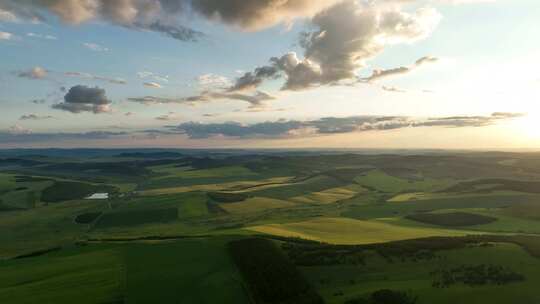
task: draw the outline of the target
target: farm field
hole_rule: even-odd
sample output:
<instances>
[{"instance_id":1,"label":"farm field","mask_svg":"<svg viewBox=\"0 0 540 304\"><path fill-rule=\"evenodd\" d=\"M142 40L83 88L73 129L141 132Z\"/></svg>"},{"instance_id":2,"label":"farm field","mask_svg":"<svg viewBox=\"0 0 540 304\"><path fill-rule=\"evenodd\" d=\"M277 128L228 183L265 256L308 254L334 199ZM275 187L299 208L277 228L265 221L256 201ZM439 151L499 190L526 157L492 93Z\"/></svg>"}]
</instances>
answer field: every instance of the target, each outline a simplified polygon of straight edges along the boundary
<instances>
[{"instance_id":1,"label":"farm field","mask_svg":"<svg viewBox=\"0 0 540 304\"><path fill-rule=\"evenodd\" d=\"M295 223L281 224L272 224L245 228L252 231L285 237L292 237L334 244L365 244L394 241L407 239L428 237L433 236L456 236L465 235L467 232L457 231L453 231L449 229L425 228L416 228L393 225L389 223L381 221L367 221L343 218L317 218L312 220Z\"/></svg>"},{"instance_id":2,"label":"farm field","mask_svg":"<svg viewBox=\"0 0 540 304\"><path fill-rule=\"evenodd\" d=\"M412 155L382 155L322 153L235 154L240 152L199 157L173 153L147 155L142 151L114 156L114 150L90 159L76 156L40 157L40 163L26 162L26 156L10 156L23 164L0 167L0 302L5 303L176 303L297 303L305 298L307 303L357 303L379 295L416 299L416 303L465 303L489 299L490 303L507 303L513 299L521 303L540 302L534 288L540 281L540 193L536 188L540 175L540 155L483 153ZM281 288L286 297L278 300L264 293ZM87 199L95 193L107 193L103 199ZM290 284L284 284L278 277L287 275L292 277ZM280 271L265 268L265 261L271 261ZM269 252L262 258L257 255L257 247Z\"/></svg>"}]
</instances>

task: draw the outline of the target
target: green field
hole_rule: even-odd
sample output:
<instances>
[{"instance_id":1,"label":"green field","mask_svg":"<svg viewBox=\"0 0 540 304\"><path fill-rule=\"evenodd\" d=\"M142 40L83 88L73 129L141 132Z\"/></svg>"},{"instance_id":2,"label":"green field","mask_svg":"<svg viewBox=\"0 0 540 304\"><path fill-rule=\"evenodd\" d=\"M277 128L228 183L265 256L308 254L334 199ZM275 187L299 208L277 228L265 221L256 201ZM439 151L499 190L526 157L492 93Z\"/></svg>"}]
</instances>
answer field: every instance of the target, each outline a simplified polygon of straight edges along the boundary
<instances>
[{"instance_id":1,"label":"green field","mask_svg":"<svg viewBox=\"0 0 540 304\"><path fill-rule=\"evenodd\" d=\"M226 239L209 240L205 239L199 239L153 244L138 243L115 245L95 244L84 247L65 250L59 253L51 253L44 256L4 262L0 262L0 302L9 303L80 303L214 303L223 301L227 303L248 303L243 291L242 281L226 251Z\"/></svg>"},{"instance_id":2,"label":"green field","mask_svg":"<svg viewBox=\"0 0 540 304\"><path fill-rule=\"evenodd\" d=\"M474 248L444 251L438 253L439 258L431 260L404 261L396 260L390 262L375 254L366 254L364 265L345 265L301 267L303 271L319 289L328 303L343 303L348 299L359 297L363 297L371 292L384 288L396 290L410 291L417 296L420 304L439 303L492 303L534 303L540 300L540 296L537 292L535 283L540 277L540 260L530 256L521 248L512 244L501 243L491 247L478 247ZM474 265L485 264L503 265L525 276L526 280L520 283L513 283L501 286L495 285L472 287L461 284L453 285L448 288L432 288L434 277L430 272L442 268L450 268L460 266L464 264Z\"/></svg>"},{"instance_id":3,"label":"green field","mask_svg":"<svg viewBox=\"0 0 540 304\"><path fill-rule=\"evenodd\" d=\"M540 195L536 189L540 176L540 156L527 154L497 155L482 153L411 155L389 155L301 153L273 152L276 154L238 155L232 153L185 157L180 154L153 154L148 159L140 153L129 157L95 156L91 158L41 157L36 165L12 166L0 175L0 302L5 303L248 303L263 304L298 303L299 295L308 295L309 303L354 303L380 294L418 297L418 303L536 303L540 300L534 287L540 283ZM474 275L488 279L473 287L462 279ZM87 195L108 191L110 198L102 200L87 200ZM271 290L282 290L286 297L275 301ZM265 261L273 261L279 271L265 268ZM280 275L295 277L289 285ZM272 254L264 255L256 248L266 248ZM260 292L268 293L264 300L256 294ZM263 239L252 244L242 240ZM442 281L449 286L437 287Z\"/></svg>"}]
</instances>

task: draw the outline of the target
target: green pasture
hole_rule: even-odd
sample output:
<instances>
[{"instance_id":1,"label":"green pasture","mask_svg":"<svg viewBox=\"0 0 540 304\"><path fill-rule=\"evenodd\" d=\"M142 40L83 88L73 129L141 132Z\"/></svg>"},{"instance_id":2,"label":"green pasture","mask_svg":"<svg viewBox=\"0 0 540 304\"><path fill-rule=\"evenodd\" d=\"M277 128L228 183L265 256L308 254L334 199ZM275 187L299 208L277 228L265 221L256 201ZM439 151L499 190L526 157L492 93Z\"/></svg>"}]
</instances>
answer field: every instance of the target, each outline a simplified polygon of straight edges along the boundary
<instances>
[{"instance_id":1,"label":"green pasture","mask_svg":"<svg viewBox=\"0 0 540 304\"><path fill-rule=\"evenodd\" d=\"M228 255L225 245L229 239L223 238L206 239L202 238L176 241L154 243L112 244L92 244L82 247L67 249L36 257L6 261L0 261L0 302L14 304L53 303L57 304L86 303L209 303L249 303L245 294L243 281Z\"/></svg>"},{"instance_id":2,"label":"green pasture","mask_svg":"<svg viewBox=\"0 0 540 304\"><path fill-rule=\"evenodd\" d=\"M443 189L453 184L453 180L449 179L437 179L427 178L423 180L409 180L392 176L389 175L379 170L373 170L364 175L357 177L354 181L361 185L363 185L384 192L394 193L405 192L434 191Z\"/></svg>"},{"instance_id":3,"label":"green pasture","mask_svg":"<svg viewBox=\"0 0 540 304\"><path fill-rule=\"evenodd\" d=\"M395 259L391 261L384 259L375 253L365 256L365 264L301 267L303 272L329 304L341 304L352 298L364 297L377 290L384 289L407 291L418 297L418 304L425 304L438 303L442 304L465 303L493 303L497 304L516 303L535 303L540 301L540 295L537 291L537 285L540 281L540 259L532 257L518 245L503 243L498 243L493 246L483 247L478 246L462 249L442 251L436 253L438 257L434 259L406 260ZM451 268L463 265L478 265L487 264L504 266L525 276L525 281L506 285L488 285L472 287L461 284L453 285L447 288L432 288L433 276L431 272L443 268Z\"/></svg>"}]
</instances>

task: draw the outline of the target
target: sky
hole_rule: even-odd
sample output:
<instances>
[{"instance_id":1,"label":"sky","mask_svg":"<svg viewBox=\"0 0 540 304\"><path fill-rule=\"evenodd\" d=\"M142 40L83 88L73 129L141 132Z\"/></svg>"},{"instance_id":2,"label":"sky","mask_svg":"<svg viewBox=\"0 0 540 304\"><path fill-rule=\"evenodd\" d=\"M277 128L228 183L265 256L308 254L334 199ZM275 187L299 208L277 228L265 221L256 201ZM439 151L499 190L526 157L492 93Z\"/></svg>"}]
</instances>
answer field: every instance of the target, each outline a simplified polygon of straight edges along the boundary
<instances>
[{"instance_id":1,"label":"sky","mask_svg":"<svg viewBox=\"0 0 540 304\"><path fill-rule=\"evenodd\" d=\"M0 148L33 147L60 147L281 148L540 149L540 25L540 3L535 0L109 0L0 0Z\"/></svg>"}]
</instances>

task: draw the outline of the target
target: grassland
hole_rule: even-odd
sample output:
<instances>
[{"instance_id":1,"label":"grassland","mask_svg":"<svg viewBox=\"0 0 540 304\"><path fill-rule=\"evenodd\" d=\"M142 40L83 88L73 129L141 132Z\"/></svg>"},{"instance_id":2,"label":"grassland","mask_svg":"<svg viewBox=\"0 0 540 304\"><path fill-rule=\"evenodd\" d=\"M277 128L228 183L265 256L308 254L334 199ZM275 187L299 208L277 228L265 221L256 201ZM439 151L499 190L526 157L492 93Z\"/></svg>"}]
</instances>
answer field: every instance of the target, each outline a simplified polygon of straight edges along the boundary
<instances>
[{"instance_id":1,"label":"grassland","mask_svg":"<svg viewBox=\"0 0 540 304\"><path fill-rule=\"evenodd\" d=\"M250 213L263 211L267 210L278 209L293 207L296 205L295 203L283 200L276 199L263 197L251 197L241 202L233 203L229 203L221 204L221 208L232 214Z\"/></svg>"},{"instance_id":2,"label":"grassland","mask_svg":"<svg viewBox=\"0 0 540 304\"><path fill-rule=\"evenodd\" d=\"M423 191L434 191L445 188L453 184L453 181L449 179L431 179L427 178L422 180L409 180L388 175L382 171L378 170L373 170L362 176L357 177L354 181L360 184L384 192L393 193Z\"/></svg>"},{"instance_id":3,"label":"grassland","mask_svg":"<svg viewBox=\"0 0 540 304\"><path fill-rule=\"evenodd\" d=\"M178 217L178 210L175 208L169 208L167 209L137 210L123 211L106 213L100 217L94 227L97 229L124 226L134 226L152 223L165 223L175 221Z\"/></svg>"},{"instance_id":4,"label":"grassland","mask_svg":"<svg viewBox=\"0 0 540 304\"><path fill-rule=\"evenodd\" d=\"M481 225L488 224L496 221L496 218L478 214L461 212L446 212L444 213L420 213L414 214L407 216L407 220L408 219L420 222L439 226L456 227L468 226Z\"/></svg>"}]
</instances>

